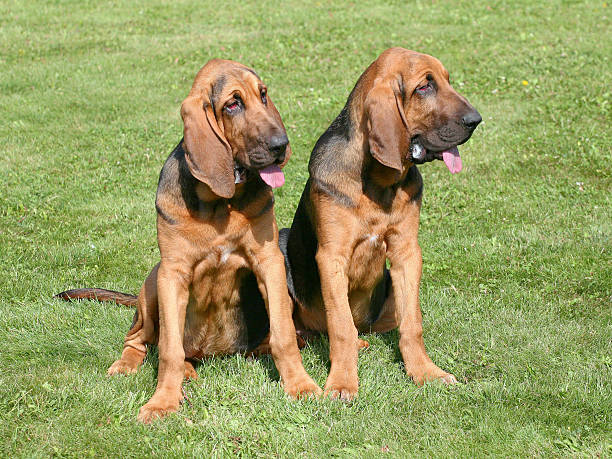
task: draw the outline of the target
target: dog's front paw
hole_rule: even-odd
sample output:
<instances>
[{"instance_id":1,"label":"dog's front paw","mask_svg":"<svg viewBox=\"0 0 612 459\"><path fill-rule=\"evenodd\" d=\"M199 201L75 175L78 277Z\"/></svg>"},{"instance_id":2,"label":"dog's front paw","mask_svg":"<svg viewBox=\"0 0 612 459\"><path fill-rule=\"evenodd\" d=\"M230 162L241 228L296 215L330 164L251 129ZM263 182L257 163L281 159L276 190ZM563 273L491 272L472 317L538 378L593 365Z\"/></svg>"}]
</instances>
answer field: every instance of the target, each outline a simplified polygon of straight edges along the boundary
<instances>
[{"instance_id":1,"label":"dog's front paw","mask_svg":"<svg viewBox=\"0 0 612 459\"><path fill-rule=\"evenodd\" d=\"M129 374L136 373L139 367L142 363L145 357L146 353L142 351L129 347L127 347L123 350L121 358L115 361L107 371L107 375L124 374Z\"/></svg>"},{"instance_id":2,"label":"dog's front paw","mask_svg":"<svg viewBox=\"0 0 612 459\"><path fill-rule=\"evenodd\" d=\"M294 399L307 398L318 398L322 393L321 389L307 374L305 377L288 382L283 382L283 388L286 394Z\"/></svg>"},{"instance_id":3,"label":"dog's front paw","mask_svg":"<svg viewBox=\"0 0 612 459\"><path fill-rule=\"evenodd\" d=\"M338 399L342 401L348 402L354 400L358 394L358 390L354 388L341 387L337 386L331 386L325 389L325 395L332 399Z\"/></svg>"},{"instance_id":4,"label":"dog's front paw","mask_svg":"<svg viewBox=\"0 0 612 459\"><path fill-rule=\"evenodd\" d=\"M333 399L338 399L342 401L351 401L358 397L358 381L349 381L348 379L334 378L330 376L326 383L324 391L325 395Z\"/></svg>"},{"instance_id":5,"label":"dog's front paw","mask_svg":"<svg viewBox=\"0 0 612 459\"><path fill-rule=\"evenodd\" d=\"M457 383L457 381L454 375L446 372L433 364L419 368L407 369L406 371L407 375L411 377L416 385L421 386L425 383L439 380L447 385L453 385Z\"/></svg>"},{"instance_id":6,"label":"dog's front paw","mask_svg":"<svg viewBox=\"0 0 612 459\"><path fill-rule=\"evenodd\" d=\"M139 362L131 361L122 359L118 359L109 367L107 371L107 375L126 374L132 374L137 372L139 366Z\"/></svg>"},{"instance_id":7,"label":"dog's front paw","mask_svg":"<svg viewBox=\"0 0 612 459\"><path fill-rule=\"evenodd\" d=\"M169 400L161 400L157 401L152 399L146 404L140 408L137 420L145 424L148 424L157 419L161 419L174 412L178 411L180 403Z\"/></svg>"},{"instance_id":8,"label":"dog's front paw","mask_svg":"<svg viewBox=\"0 0 612 459\"><path fill-rule=\"evenodd\" d=\"M444 384L449 385L453 385L457 383L457 379L456 378L453 374L449 373L445 373L444 375L439 377L439 378Z\"/></svg>"}]
</instances>

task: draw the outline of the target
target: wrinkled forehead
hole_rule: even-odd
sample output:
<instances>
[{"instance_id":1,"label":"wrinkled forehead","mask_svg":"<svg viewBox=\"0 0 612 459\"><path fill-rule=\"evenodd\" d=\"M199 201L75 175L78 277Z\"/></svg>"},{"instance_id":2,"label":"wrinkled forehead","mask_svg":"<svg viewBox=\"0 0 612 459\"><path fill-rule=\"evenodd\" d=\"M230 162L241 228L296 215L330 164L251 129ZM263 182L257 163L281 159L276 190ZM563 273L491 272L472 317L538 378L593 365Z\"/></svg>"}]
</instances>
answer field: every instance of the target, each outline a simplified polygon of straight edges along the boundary
<instances>
[{"instance_id":1,"label":"wrinkled forehead","mask_svg":"<svg viewBox=\"0 0 612 459\"><path fill-rule=\"evenodd\" d=\"M431 75L438 80L448 80L449 75L448 72L439 60L434 57L429 55L406 50L392 57L392 66L395 71L406 79L411 80L423 80L427 75Z\"/></svg>"},{"instance_id":2,"label":"wrinkled forehead","mask_svg":"<svg viewBox=\"0 0 612 459\"><path fill-rule=\"evenodd\" d=\"M449 76L448 72L441 62L436 58L432 56L424 54L415 53L411 60L412 62L412 69L411 74L414 75L414 78L421 79L425 77L429 74L433 75L438 80L448 80Z\"/></svg>"},{"instance_id":3,"label":"wrinkled forehead","mask_svg":"<svg viewBox=\"0 0 612 459\"><path fill-rule=\"evenodd\" d=\"M253 93L258 95L260 89L263 85L260 78L252 69L245 67L235 68L228 71L221 73L212 83L211 97L215 102L228 97L237 92L243 96Z\"/></svg>"},{"instance_id":4,"label":"wrinkled forehead","mask_svg":"<svg viewBox=\"0 0 612 459\"><path fill-rule=\"evenodd\" d=\"M230 61L212 62L203 67L196 77L191 91L201 91L209 94L211 101L216 102L228 97L235 92L239 92L245 95L251 92L259 93L259 88L263 86L261 80L255 71L245 66Z\"/></svg>"}]
</instances>

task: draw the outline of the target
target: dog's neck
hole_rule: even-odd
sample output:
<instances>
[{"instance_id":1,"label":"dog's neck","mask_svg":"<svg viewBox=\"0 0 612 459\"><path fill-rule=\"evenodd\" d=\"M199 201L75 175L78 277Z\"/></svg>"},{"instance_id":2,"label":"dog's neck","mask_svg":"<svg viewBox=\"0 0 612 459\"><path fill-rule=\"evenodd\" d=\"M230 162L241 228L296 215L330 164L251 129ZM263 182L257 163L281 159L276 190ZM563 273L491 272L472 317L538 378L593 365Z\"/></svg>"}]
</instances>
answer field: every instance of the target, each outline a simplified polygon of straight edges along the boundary
<instances>
[{"instance_id":1,"label":"dog's neck","mask_svg":"<svg viewBox=\"0 0 612 459\"><path fill-rule=\"evenodd\" d=\"M401 172L383 165L370 156L369 164L366 167L365 173L369 179L379 187L386 188L394 187L404 182L410 169L414 165L410 162L406 162L403 167Z\"/></svg>"},{"instance_id":2,"label":"dog's neck","mask_svg":"<svg viewBox=\"0 0 612 459\"><path fill-rule=\"evenodd\" d=\"M254 192L258 185L255 183L256 177L251 177L251 174L248 174L247 178L243 181L236 183L234 195L230 198L224 198L217 195L211 190L209 186L202 182L196 182L195 191L198 200L206 204L217 204L221 201L227 202L229 206L234 206L244 198L247 191Z\"/></svg>"}]
</instances>

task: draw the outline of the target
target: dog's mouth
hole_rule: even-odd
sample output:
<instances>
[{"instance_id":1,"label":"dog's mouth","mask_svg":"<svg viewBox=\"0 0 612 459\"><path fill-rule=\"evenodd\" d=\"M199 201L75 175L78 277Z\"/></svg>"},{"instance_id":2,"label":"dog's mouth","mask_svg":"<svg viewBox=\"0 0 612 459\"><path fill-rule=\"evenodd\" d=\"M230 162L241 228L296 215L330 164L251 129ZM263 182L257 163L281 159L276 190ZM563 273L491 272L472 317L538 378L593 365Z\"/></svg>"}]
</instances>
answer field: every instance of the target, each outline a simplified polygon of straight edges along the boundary
<instances>
[{"instance_id":1,"label":"dog's mouth","mask_svg":"<svg viewBox=\"0 0 612 459\"><path fill-rule=\"evenodd\" d=\"M273 163L264 167L254 169L252 172L257 173L266 184L273 188L281 187L285 182L284 174L277 164ZM234 170L235 184L245 183L251 171L237 162L234 162Z\"/></svg>"},{"instance_id":2,"label":"dog's mouth","mask_svg":"<svg viewBox=\"0 0 612 459\"><path fill-rule=\"evenodd\" d=\"M277 188L282 186L285 182L284 174L280 168L277 164L272 164L257 171L264 182L273 188Z\"/></svg>"},{"instance_id":3,"label":"dog's mouth","mask_svg":"<svg viewBox=\"0 0 612 459\"><path fill-rule=\"evenodd\" d=\"M458 150L457 145L441 150L431 150L426 148L422 143L418 135L411 139L410 152L412 162L419 164L435 160L433 159L443 160L450 172L454 174L460 172L462 169L462 161Z\"/></svg>"}]
</instances>

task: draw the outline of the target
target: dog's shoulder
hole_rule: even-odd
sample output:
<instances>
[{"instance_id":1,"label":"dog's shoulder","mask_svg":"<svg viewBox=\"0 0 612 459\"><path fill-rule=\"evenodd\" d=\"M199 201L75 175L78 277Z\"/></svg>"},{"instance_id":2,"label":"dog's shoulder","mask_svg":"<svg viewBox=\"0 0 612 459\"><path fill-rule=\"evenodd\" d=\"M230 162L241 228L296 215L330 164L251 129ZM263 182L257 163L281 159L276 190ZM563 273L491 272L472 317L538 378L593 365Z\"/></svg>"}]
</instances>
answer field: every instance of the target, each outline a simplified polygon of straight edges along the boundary
<instances>
[{"instance_id":1,"label":"dog's shoulder","mask_svg":"<svg viewBox=\"0 0 612 459\"><path fill-rule=\"evenodd\" d=\"M310 177L316 179L324 179L333 173L342 170L342 153L347 147L351 140L352 132L352 123L348 111L348 102L340 113L323 134L318 139L312 151L309 162L309 169Z\"/></svg>"},{"instance_id":2,"label":"dog's shoulder","mask_svg":"<svg viewBox=\"0 0 612 459\"><path fill-rule=\"evenodd\" d=\"M165 161L160 173L156 196L156 208L158 215L169 223L172 223L175 218L174 213L187 209L198 210L198 198L196 192L197 181L191 174L188 169L185 156L185 151L183 147L183 141L182 139Z\"/></svg>"},{"instance_id":3,"label":"dog's shoulder","mask_svg":"<svg viewBox=\"0 0 612 459\"><path fill-rule=\"evenodd\" d=\"M348 103L316 143L311 154L309 164L309 174L310 178L308 191L326 195L338 204L344 207L355 207L361 190L361 184L360 170L362 161L353 154L355 149L351 148L354 132L353 122L349 115L349 105Z\"/></svg>"},{"instance_id":4,"label":"dog's shoulder","mask_svg":"<svg viewBox=\"0 0 612 459\"><path fill-rule=\"evenodd\" d=\"M157 191L157 197L178 195L180 191L181 185L191 185L195 188L195 178L188 173L185 156L185 151L183 147L183 141L182 139L167 158L160 172Z\"/></svg>"}]
</instances>

